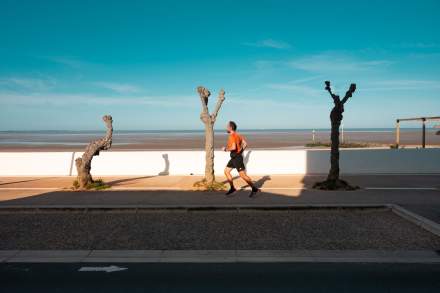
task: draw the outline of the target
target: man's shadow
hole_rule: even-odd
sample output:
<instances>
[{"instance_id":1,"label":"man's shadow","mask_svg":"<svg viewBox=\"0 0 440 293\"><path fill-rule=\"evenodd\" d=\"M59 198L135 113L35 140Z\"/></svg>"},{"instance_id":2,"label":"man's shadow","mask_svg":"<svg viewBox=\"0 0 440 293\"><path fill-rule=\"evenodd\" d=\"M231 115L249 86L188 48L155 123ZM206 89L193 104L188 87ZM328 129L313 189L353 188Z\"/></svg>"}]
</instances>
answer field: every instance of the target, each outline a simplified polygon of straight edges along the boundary
<instances>
[{"instance_id":1,"label":"man's shadow","mask_svg":"<svg viewBox=\"0 0 440 293\"><path fill-rule=\"evenodd\" d=\"M169 175L169 171L170 165L168 154L162 154L162 156L165 162L165 166L164 170L159 173L158 175L161 176L167 176Z\"/></svg>"},{"instance_id":2,"label":"man's shadow","mask_svg":"<svg viewBox=\"0 0 440 293\"><path fill-rule=\"evenodd\" d=\"M244 157L244 163L247 168L247 165L249 161L250 157L250 155L252 151L250 150L251 151L247 151Z\"/></svg>"},{"instance_id":3,"label":"man's shadow","mask_svg":"<svg viewBox=\"0 0 440 293\"><path fill-rule=\"evenodd\" d=\"M267 181L271 180L271 177L268 175L266 175L264 176L258 180L254 182L255 186L259 188L261 188L264 184Z\"/></svg>"}]
</instances>

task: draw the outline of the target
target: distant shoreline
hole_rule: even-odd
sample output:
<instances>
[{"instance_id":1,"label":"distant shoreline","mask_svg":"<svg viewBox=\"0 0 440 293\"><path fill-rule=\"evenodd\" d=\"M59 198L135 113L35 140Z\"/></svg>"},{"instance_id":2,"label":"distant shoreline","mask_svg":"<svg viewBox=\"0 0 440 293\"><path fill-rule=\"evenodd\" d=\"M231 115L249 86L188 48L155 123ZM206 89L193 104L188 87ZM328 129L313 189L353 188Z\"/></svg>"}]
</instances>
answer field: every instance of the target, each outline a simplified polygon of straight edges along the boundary
<instances>
[{"instance_id":1,"label":"distant shoreline","mask_svg":"<svg viewBox=\"0 0 440 293\"><path fill-rule=\"evenodd\" d=\"M88 130L52 130L0 130L0 134L14 133L29 134L33 133L34 134L67 134L101 133L106 131L104 129ZM203 133L205 129L175 129L177 130L169 129L164 130L150 129L140 129L136 130L118 129L116 127L115 132L124 133L142 133L146 134L171 133ZM330 131L330 128L285 128L251 129L239 129L240 132L265 132L269 133L276 132L310 132L314 130L318 132L326 132ZM364 128L345 128L344 131L365 132L395 132L395 128L391 127ZM421 127L401 127L400 130L403 131L413 131L421 129ZM222 128L219 128L214 131L218 133L226 131Z\"/></svg>"},{"instance_id":2,"label":"distant shoreline","mask_svg":"<svg viewBox=\"0 0 440 293\"><path fill-rule=\"evenodd\" d=\"M100 138L104 132L94 132L89 131L81 132L40 132L0 132L0 151L82 151L90 141ZM155 132L149 131L114 131L112 150L118 151L131 150L200 150L204 148L204 135L201 129L188 132L182 131L159 131ZM246 137L251 149L284 149L304 147L305 145L313 142L313 133L311 129L305 130L283 129L285 130L244 130L240 132ZM376 147L388 147L395 142L395 132L387 127L380 129L348 129L344 131L344 142L366 143ZM401 129L401 146L420 146L422 138L421 129L407 129ZM436 135L436 129L428 128L426 134L426 145L440 147L440 135ZM315 142L328 142L330 131L326 130L315 130ZM217 131L215 135L215 147L219 149L225 144L227 134L223 131Z\"/></svg>"}]
</instances>

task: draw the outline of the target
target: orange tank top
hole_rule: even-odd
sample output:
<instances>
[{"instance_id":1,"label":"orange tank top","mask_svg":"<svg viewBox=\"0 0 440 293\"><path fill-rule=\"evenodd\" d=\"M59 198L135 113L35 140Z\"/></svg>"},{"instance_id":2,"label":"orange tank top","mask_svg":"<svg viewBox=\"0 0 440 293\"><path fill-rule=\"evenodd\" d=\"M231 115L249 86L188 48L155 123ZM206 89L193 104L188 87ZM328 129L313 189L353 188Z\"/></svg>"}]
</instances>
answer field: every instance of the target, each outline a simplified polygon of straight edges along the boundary
<instances>
[{"instance_id":1,"label":"orange tank top","mask_svg":"<svg viewBox=\"0 0 440 293\"><path fill-rule=\"evenodd\" d=\"M240 153L242 150L242 145L243 137L239 134L235 132L234 132L229 135L227 146L228 149L232 148L235 142L235 150L232 152L235 152Z\"/></svg>"}]
</instances>

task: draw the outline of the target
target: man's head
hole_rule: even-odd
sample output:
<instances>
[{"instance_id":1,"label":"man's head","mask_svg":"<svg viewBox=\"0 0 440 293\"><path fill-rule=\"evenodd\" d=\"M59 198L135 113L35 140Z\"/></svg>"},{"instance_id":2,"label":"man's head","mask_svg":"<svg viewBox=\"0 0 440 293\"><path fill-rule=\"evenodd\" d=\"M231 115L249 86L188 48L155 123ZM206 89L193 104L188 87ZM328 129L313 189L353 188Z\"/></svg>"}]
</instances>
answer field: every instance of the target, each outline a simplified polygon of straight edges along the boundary
<instances>
[{"instance_id":1,"label":"man's head","mask_svg":"<svg viewBox=\"0 0 440 293\"><path fill-rule=\"evenodd\" d=\"M233 131L236 131L237 127L236 123L233 121L229 121L227 125L227 132L229 133Z\"/></svg>"}]
</instances>

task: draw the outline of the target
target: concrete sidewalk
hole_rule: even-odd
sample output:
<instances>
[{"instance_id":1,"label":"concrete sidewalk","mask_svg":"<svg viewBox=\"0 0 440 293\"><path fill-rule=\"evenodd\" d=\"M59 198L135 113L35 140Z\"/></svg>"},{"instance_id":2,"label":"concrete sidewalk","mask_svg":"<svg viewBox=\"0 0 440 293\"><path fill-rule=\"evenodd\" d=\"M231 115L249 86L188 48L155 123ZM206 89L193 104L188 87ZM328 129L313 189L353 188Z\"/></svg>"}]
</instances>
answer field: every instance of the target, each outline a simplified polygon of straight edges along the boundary
<instances>
[{"instance_id":1,"label":"concrete sidewalk","mask_svg":"<svg viewBox=\"0 0 440 293\"><path fill-rule=\"evenodd\" d=\"M0 206L28 205L32 206L41 205L64 206L68 205L87 206L195 206L224 206L251 205L255 206L321 204L397 204L440 224L440 175L348 175L342 177L351 183L361 186L360 190L348 192L334 191L318 191L311 188L314 182L322 180L326 177L321 175L311 176L305 176L291 175L287 176L273 175L266 175L253 178L263 190L255 199L248 198L248 190L238 191L233 198L226 198L223 192L203 192L191 190L194 182L200 180L201 176L156 176L134 177L104 177L103 179L111 185L111 189L103 191L71 192L62 190L70 187L75 177L0 177ZM242 179L235 179L237 186L244 187ZM223 181L221 176L216 180Z\"/></svg>"},{"instance_id":2,"label":"concrete sidewalk","mask_svg":"<svg viewBox=\"0 0 440 293\"><path fill-rule=\"evenodd\" d=\"M164 189L187 190L193 190L193 184L204 177L195 175L193 176L113 176L95 177L95 179L102 179L114 189L120 190L143 189ZM384 174L379 174L375 175L346 175L342 177L354 185L358 185L364 188L422 188L434 189L440 189L440 174L425 175L413 174L390 175ZM32 189L46 188L51 189L70 189L76 177L72 176L43 176L39 177L0 177L0 191L8 189L23 189L27 188ZM313 183L325 179L326 175L261 175L257 176L251 176L258 186L269 189L273 188L277 189L282 188L294 188L298 189L305 188L311 188ZM234 182L237 186L241 187L246 184L236 175ZM225 176L216 176L218 182L226 182Z\"/></svg>"}]
</instances>

